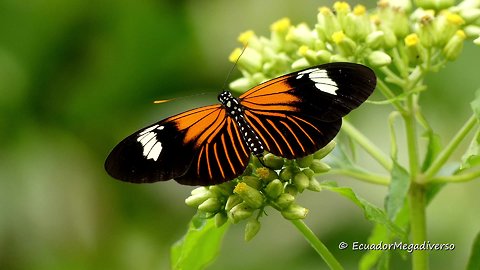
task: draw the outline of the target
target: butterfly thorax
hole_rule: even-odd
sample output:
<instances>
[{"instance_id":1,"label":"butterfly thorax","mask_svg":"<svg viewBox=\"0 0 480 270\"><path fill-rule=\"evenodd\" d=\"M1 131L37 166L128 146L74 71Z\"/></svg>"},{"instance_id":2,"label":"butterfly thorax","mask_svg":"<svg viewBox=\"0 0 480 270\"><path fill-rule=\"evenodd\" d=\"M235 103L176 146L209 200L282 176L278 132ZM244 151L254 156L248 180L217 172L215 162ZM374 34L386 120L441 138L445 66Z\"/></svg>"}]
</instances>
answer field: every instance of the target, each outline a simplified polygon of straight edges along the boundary
<instances>
[{"instance_id":1,"label":"butterfly thorax","mask_svg":"<svg viewBox=\"0 0 480 270\"><path fill-rule=\"evenodd\" d=\"M218 99L222 104L225 108L228 115L233 118L240 130L241 135L252 153L256 156L262 155L264 151L264 147L258 136L252 128L245 119L243 106L241 105L239 100L235 97L228 91L224 91L218 95Z\"/></svg>"}]
</instances>

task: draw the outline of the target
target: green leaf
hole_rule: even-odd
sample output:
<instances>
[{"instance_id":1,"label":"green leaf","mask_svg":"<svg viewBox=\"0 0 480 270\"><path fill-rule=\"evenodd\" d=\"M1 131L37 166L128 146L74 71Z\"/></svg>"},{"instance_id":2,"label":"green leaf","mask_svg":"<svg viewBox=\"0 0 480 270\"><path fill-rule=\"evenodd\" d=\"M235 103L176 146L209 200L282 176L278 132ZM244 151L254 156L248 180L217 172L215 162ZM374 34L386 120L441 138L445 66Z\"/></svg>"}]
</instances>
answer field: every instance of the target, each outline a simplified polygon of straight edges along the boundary
<instances>
[{"instance_id":1,"label":"green leaf","mask_svg":"<svg viewBox=\"0 0 480 270\"><path fill-rule=\"evenodd\" d=\"M385 208L387 213L390 220L394 220L396 216L400 210L404 205L408 192L410 184L409 178L410 178L409 174L406 169L401 166L394 160L392 169L391 174L391 183L389 186L389 190L385 200Z\"/></svg>"},{"instance_id":2,"label":"green leaf","mask_svg":"<svg viewBox=\"0 0 480 270\"><path fill-rule=\"evenodd\" d=\"M393 253L396 252L398 253L405 259L406 252L398 250L368 250L362 257L359 263L359 269L364 270L371 269L376 266L376 269L389 269L390 258ZM368 244L377 244L381 242L386 243L392 243L395 238L395 235L389 232L386 226L382 224L376 224L371 234L368 239ZM405 202L404 206L400 209L395 219L394 223L400 228L408 228L409 222L409 211L408 204ZM406 243L408 242L408 234L403 235L398 237L399 241Z\"/></svg>"},{"instance_id":3,"label":"green leaf","mask_svg":"<svg viewBox=\"0 0 480 270\"><path fill-rule=\"evenodd\" d=\"M430 166L435 158L442 149L441 141L439 135L430 130L423 136L427 137L428 141L427 151L424 158L422 166L422 172L425 172Z\"/></svg>"},{"instance_id":4,"label":"green leaf","mask_svg":"<svg viewBox=\"0 0 480 270\"><path fill-rule=\"evenodd\" d=\"M390 252L387 250L375 250L371 249L366 252L362 257L359 262L359 270L366 270L371 269L380 262L385 262L389 259L382 259L382 257L389 256ZM368 239L368 244L377 244L382 241L385 243L389 242L390 239L389 234L385 226L381 224L375 224L371 234Z\"/></svg>"},{"instance_id":5,"label":"green leaf","mask_svg":"<svg viewBox=\"0 0 480 270\"><path fill-rule=\"evenodd\" d=\"M427 205L431 202L436 195L441 191L446 184L444 183L428 183L426 187L426 201ZM438 175L442 176L446 176L453 175L459 172L459 168L462 164L459 162L450 162L443 166L439 172L438 171Z\"/></svg>"},{"instance_id":6,"label":"green leaf","mask_svg":"<svg viewBox=\"0 0 480 270\"><path fill-rule=\"evenodd\" d=\"M354 163L348 156L345 152L344 148L342 146L338 145L337 145L330 155L327 156L326 159L327 160L329 165L333 168L337 168L341 169L348 168L359 168L354 165Z\"/></svg>"},{"instance_id":7,"label":"green leaf","mask_svg":"<svg viewBox=\"0 0 480 270\"><path fill-rule=\"evenodd\" d=\"M476 237L473 243L472 249L469 261L466 269L469 270L475 270L480 269L480 232L479 232Z\"/></svg>"},{"instance_id":8,"label":"green leaf","mask_svg":"<svg viewBox=\"0 0 480 270\"><path fill-rule=\"evenodd\" d=\"M190 222L188 231L184 236L171 247L171 263L172 269L186 269L190 270L203 269L217 257L223 237L228 227L226 224L218 229L215 225L215 221L213 218L207 219L199 215L195 215Z\"/></svg>"},{"instance_id":9,"label":"green leaf","mask_svg":"<svg viewBox=\"0 0 480 270\"><path fill-rule=\"evenodd\" d=\"M369 173L366 170L356 165L354 162L345 151L344 147L337 145L330 155L328 155L325 159L325 161L332 167L330 168L339 169L347 169L354 172L365 173ZM355 149L355 145L352 141L352 147L350 148L352 152L351 156L354 156L356 151Z\"/></svg>"},{"instance_id":10,"label":"green leaf","mask_svg":"<svg viewBox=\"0 0 480 270\"><path fill-rule=\"evenodd\" d=\"M397 226L390 221L383 210L370 203L364 199L357 196L351 188L347 187L338 187L336 183L332 182L323 182L321 185L323 189L329 190L337 193L349 199L363 210L365 217L369 220L379 224L384 224L388 229L390 231L398 235L402 236L406 233Z\"/></svg>"},{"instance_id":11,"label":"green leaf","mask_svg":"<svg viewBox=\"0 0 480 270\"><path fill-rule=\"evenodd\" d=\"M476 93L475 91L475 96L474 100L470 103L472 109L478 119L480 119L480 89L477 89Z\"/></svg>"},{"instance_id":12,"label":"green leaf","mask_svg":"<svg viewBox=\"0 0 480 270\"><path fill-rule=\"evenodd\" d=\"M467 150L463 156L462 157L462 164L459 170L463 170L468 169L472 167L480 165L480 129L475 135L470 144Z\"/></svg>"}]
</instances>

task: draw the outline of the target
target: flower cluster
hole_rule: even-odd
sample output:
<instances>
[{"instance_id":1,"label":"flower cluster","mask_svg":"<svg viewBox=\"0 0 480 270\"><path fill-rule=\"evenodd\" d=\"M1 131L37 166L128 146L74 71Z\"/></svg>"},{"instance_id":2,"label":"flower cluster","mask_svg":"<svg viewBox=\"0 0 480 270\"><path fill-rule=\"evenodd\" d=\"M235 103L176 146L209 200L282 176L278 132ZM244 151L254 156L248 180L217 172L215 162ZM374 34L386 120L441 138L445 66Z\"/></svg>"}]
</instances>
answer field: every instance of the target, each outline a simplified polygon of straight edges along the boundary
<instances>
[{"instance_id":1,"label":"flower cluster","mask_svg":"<svg viewBox=\"0 0 480 270\"><path fill-rule=\"evenodd\" d=\"M235 180L214 186L196 188L191 192L191 196L186 199L186 204L196 208L206 217L214 217L218 228L228 220L235 224L250 217L245 229L245 240L251 240L260 229L259 219L264 213L265 207L270 206L279 211L283 217L290 220L295 219L301 219L306 217L308 210L295 202L296 195L306 190L321 191L320 183L313 177L317 174L326 172L331 168L320 160L333 150L336 142L332 141L316 153L297 160L289 160L269 154L262 157L264 164L268 167L264 167L257 158L253 158L243 175Z\"/></svg>"},{"instance_id":2,"label":"flower cluster","mask_svg":"<svg viewBox=\"0 0 480 270\"><path fill-rule=\"evenodd\" d=\"M270 37L257 36L253 31L247 31L238 36L245 49L236 48L230 56L230 61L236 62L243 76L232 82L229 87L235 91L243 92L267 80L292 71L324 63L343 61L365 63L377 71L379 89L397 108L403 108L398 102L402 96L402 91L415 94L423 89L422 76L428 72L437 70L447 62L457 58L467 38L475 38L474 43L480 46L480 0L466 0L455 6L452 0L415 0L415 9L409 0L379 0L376 8L369 12L364 6L358 5L352 8L345 2L336 2L332 8L324 7L319 8L316 24L312 27L304 23L293 25L287 17L272 24ZM279 211L287 219L300 219L305 217L308 210L295 202L296 196L306 190L320 191L321 186L313 175L328 171L330 167L320 160L334 148L333 141L315 154L301 159L288 160L268 154L262 158L266 168L254 157L242 176L232 181L220 185L196 188L186 200L187 205L197 208L205 217L215 217L217 226L221 226L228 220L234 223L249 219L246 226L245 237L249 241L260 229L259 219L264 213L265 207L269 206Z\"/></svg>"},{"instance_id":3,"label":"flower cluster","mask_svg":"<svg viewBox=\"0 0 480 270\"><path fill-rule=\"evenodd\" d=\"M475 38L474 43L480 45L480 0L466 0L455 6L452 0L416 0L417 7L413 10L410 0L380 0L377 4L377 8L369 12L361 4L351 8L347 2L336 2L332 9L328 7L321 7L317 16L317 23L312 27L304 23L293 25L287 17L272 24L270 38L257 36L253 31L246 31L239 36L239 41L246 47L243 56L239 58L242 49L236 48L230 56L230 61L234 62L238 60L238 66L242 73L243 77L232 82L229 87L236 91L242 92L266 80L291 71L324 63L344 61L364 63L374 68L394 65L399 72L408 73L410 69L421 63L426 65L422 68L433 70L441 66L447 61L451 61L457 58L462 49L465 38Z\"/></svg>"}]
</instances>

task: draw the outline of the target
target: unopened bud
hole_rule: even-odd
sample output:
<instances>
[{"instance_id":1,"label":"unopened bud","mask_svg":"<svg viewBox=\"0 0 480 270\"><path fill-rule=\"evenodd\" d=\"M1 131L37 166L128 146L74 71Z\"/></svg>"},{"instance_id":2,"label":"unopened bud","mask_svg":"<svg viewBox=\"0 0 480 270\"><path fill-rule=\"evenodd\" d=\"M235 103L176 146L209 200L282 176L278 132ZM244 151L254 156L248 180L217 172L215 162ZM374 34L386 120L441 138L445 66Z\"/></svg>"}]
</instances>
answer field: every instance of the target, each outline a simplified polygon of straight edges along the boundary
<instances>
[{"instance_id":1,"label":"unopened bud","mask_svg":"<svg viewBox=\"0 0 480 270\"><path fill-rule=\"evenodd\" d=\"M375 49L380 47L384 41L384 32L382 31L375 31L367 35L365 42L370 46L368 47Z\"/></svg>"},{"instance_id":2,"label":"unopened bud","mask_svg":"<svg viewBox=\"0 0 480 270\"><path fill-rule=\"evenodd\" d=\"M315 173L324 173L330 170L331 168L329 165L320 160L315 159L312 163L310 167Z\"/></svg>"},{"instance_id":3,"label":"unopened bud","mask_svg":"<svg viewBox=\"0 0 480 270\"><path fill-rule=\"evenodd\" d=\"M229 88L235 91L239 92L243 92L251 88L255 85L251 78L243 77L233 81L229 84Z\"/></svg>"},{"instance_id":4,"label":"unopened bud","mask_svg":"<svg viewBox=\"0 0 480 270\"><path fill-rule=\"evenodd\" d=\"M339 22L337 18L333 13L328 7L322 7L319 9L319 13L317 17L318 21L316 28L319 37L323 40L331 40L332 34L337 31L341 31L341 27Z\"/></svg>"},{"instance_id":5,"label":"unopened bud","mask_svg":"<svg viewBox=\"0 0 480 270\"><path fill-rule=\"evenodd\" d=\"M353 54L355 50L356 46L355 42L347 36L345 35L343 31L337 31L332 34L332 39L344 56L349 56Z\"/></svg>"},{"instance_id":6,"label":"unopened bud","mask_svg":"<svg viewBox=\"0 0 480 270\"><path fill-rule=\"evenodd\" d=\"M314 158L317 159L321 159L328 155L335 147L336 146L336 142L335 141L331 141L325 146L316 152L315 151Z\"/></svg>"},{"instance_id":7,"label":"unopened bud","mask_svg":"<svg viewBox=\"0 0 480 270\"><path fill-rule=\"evenodd\" d=\"M298 190L296 186L291 184L290 184L286 185L286 186L284 190L284 193L287 193L293 195L291 196L296 196L298 194Z\"/></svg>"},{"instance_id":8,"label":"unopened bud","mask_svg":"<svg viewBox=\"0 0 480 270\"><path fill-rule=\"evenodd\" d=\"M228 213L228 217L231 221L231 222L235 224L242 220L249 218L253 213L254 209L251 208L247 203L243 202L242 202L231 209Z\"/></svg>"},{"instance_id":9,"label":"unopened bud","mask_svg":"<svg viewBox=\"0 0 480 270\"><path fill-rule=\"evenodd\" d=\"M329 51L325 50L320 50L316 52L316 56L319 62L324 63L328 62L330 59L332 55Z\"/></svg>"},{"instance_id":10,"label":"unopened bud","mask_svg":"<svg viewBox=\"0 0 480 270\"><path fill-rule=\"evenodd\" d=\"M475 45L476 45L480 46L480 36L478 37L473 41Z\"/></svg>"},{"instance_id":11,"label":"unopened bud","mask_svg":"<svg viewBox=\"0 0 480 270\"><path fill-rule=\"evenodd\" d=\"M263 196L258 190L251 187L245 183L241 182L242 183L238 183L234 190L234 192L240 196L244 201L246 203L251 207L255 209L259 208L263 205L264 201L264 197Z\"/></svg>"},{"instance_id":12,"label":"unopened bud","mask_svg":"<svg viewBox=\"0 0 480 270\"><path fill-rule=\"evenodd\" d=\"M382 51L374 51L368 55L368 61L372 66L376 67L380 67L388 65L392 62L392 58L389 55Z\"/></svg>"},{"instance_id":13,"label":"unopened bud","mask_svg":"<svg viewBox=\"0 0 480 270\"><path fill-rule=\"evenodd\" d=\"M309 178L310 178L314 177L315 173L312 169L308 168L305 169L301 171L308 177Z\"/></svg>"},{"instance_id":14,"label":"unopened bud","mask_svg":"<svg viewBox=\"0 0 480 270\"><path fill-rule=\"evenodd\" d=\"M296 159L297 165L301 168L305 168L310 166L311 165L314 158L313 155L309 155L302 158Z\"/></svg>"},{"instance_id":15,"label":"unopened bud","mask_svg":"<svg viewBox=\"0 0 480 270\"><path fill-rule=\"evenodd\" d=\"M221 205L219 200L217 198L213 197L209 198L201 204L198 207L199 210L206 212L214 213L220 210Z\"/></svg>"},{"instance_id":16,"label":"unopened bud","mask_svg":"<svg viewBox=\"0 0 480 270\"><path fill-rule=\"evenodd\" d=\"M282 168L284 164L284 160L282 157L278 157L270 153L269 153L264 156L263 160L266 166L267 166L272 169L277 170L281 169Z\"/></svg>"},{"instance_id":17,"label":"unopened bud","mask_svg":"<svg viewBox=\"0 0 480 270\"><path fill-rule=\"evenodd\" d=\"M444 54L446 59L452 61L456 59L458 57L461 52L463 48L463 44L466 37L465 33L462 30L458 30L454 36L448 41L443 50L443 54Z\"/></svg>"},{"instance_id":18,"label":"unopened bud","mask_svg":"<svg viewBox=\"0 0 480 270\"><path fill-rule=\"evenodd\" d=\"M248 221L245 228L245 232L244 237L245 237L245 241L249 241L255 237L255 236L259 231L261 227L261 226L260 222L256 219L252 219Z\"/></svg>"},{"instance_id":19,"label":"unopened bud","mask_svg":"<svg viewBox=\"0 0 480 270\"><path fill-rule=\"evenodd\" d=\"M225 210L229 211L235 206L243 202L243 200L240 196L236 194L233 194L228 197L225 207Z\"/></svg>"},{"instance_id":20,"label":"unopened bud","mask_svg":"<svg viewBox=\"0 0 480 270\"><path fill-rule=\"evenodd\" d=\"M289 181L293 176L293 171L292 167L285 167L280 171L279 178L280 179L283 181Z\"/></svg>"},{"instance_id":21,"label":"unopened bud","mask_svg":"<svg viewBox=\"0 0 480 270\"><path fill-rule=\"evenodd\" d=\"M310 178L309 186L306 188L312 191L318 192L322 190L321 185L315 178Z\"/></svg>"},{"instance_id":22,"label":"unopened bud","mask_svg":"<svg viewBox=\"0 0 480 270\"><path fill-rule=\"evenodd\" d=\"M206 191L199 193L201 192L196 192L192 191L192 193L196 193L194 194L185 199L185 203L189 206L197 208L201 204L206 201L206 200L212 196L212 194L210 191L206 190Z\"/></svg>"},{"instance_id":23,"label":"unopened bud","mask_svg":"<svg viewBox=\"0 0 480 270\"><path fill-rule=\"evenodd\" d=\"M295 197L292 195L288 193L283 193L275 200L275 204L276 204L280 210L283 209L284 209L289 206L295 201Z\"/></svg>"},{"instance_id":24,"label":"unopened bud","mask_svg":"<svg viewBox=\"0 0 480 270\"><path fill-rule=\"evenodd\" d=\"M243 55L242 53L242 49L237 48L230 54L229 59L232 62L237 62L238 66L246 70L251 73L253 73L261 70L262 64L262 55L254 49L249 47L247 47L243 49ZM239 56L242 55L241 57Z\"/></svg>"},{"instance_id":25,"label":"unopened bud","mask_svg":"<svg viewBox=\"0 0 480 270\"><path fill-rule=\"evenodd\" d=\"M309 185L309 178L302 172L300 172L295 175L293 179L293 183L297 188L299 192L303 192L305 188L307 188Z\"/></svg>"},{"instance_id":26,"label":"unopened bud","mask_svg":"<svg viewBox=\"0 0 480 270\"><path fill-rule=\"evenodd\" d=\"M218 212L215 216L215 225L218 229L219 228L225 224L228 219L228 218L225 212L221 211L223 212Z\"/></svg>"},{"instance_id":27,"label":"unopened bud","mask_svg":"<svg viewBox=\"0 0 480 270\"><path fill-rule=\"evenodd\" d=\"M269 182L275 179L278 179L278 176L276 172L268 168L262 167L263 168L258 168L256 171L257 175L259 176L261 180L265 182Z\"/></svg>"},{"instance_id":28,"label":"unopened bud","mask_svg":"<svg viewBox=\"0 0 480 270\"><path fill-rule=\"evenodd\" d=\"M308 209L307 209L296 204L291 204L290 206L285 209L281 211L282 216L287 219L289 220L304 219L308 213Z\"/></svg>"},{"instance_id":29,"label":"unopened bud","mask_svg":"<svg viewBox=\"0 0 480 270\"><path fill-rule=\"evenodd\" d=\"M266 186L265 191L268 197L272 198L273 199L277 198L283 192L284 188L283 187L283 183L278 179L276 179L272 181Z\"/></svg>"},{"instance_id":30,"label":"unopened bud","mask_svg":"<svg viewBox=\"0 0 480 270\"><path fill-rule=\"evenodd\" d=\"M246 184L255 189L259 190L261 188L262 184L262 182L258 177L249 175L250 176L243 176L242 178L242 182L246 183Z\"/></svg>"}]
</instances>

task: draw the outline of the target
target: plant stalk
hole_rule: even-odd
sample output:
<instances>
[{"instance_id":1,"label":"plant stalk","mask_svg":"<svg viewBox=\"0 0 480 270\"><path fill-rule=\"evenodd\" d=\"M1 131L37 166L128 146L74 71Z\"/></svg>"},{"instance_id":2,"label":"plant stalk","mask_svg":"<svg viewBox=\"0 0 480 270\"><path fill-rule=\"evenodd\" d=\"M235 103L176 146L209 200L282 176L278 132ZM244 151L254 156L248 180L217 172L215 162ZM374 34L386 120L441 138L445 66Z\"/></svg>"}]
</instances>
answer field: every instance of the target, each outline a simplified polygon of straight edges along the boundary
<instances>
[{"instance_id":1,"label":"plant stalk","mask_svg":"<svg viewBox=\"0 0 480 270\"><path fill-rule=\"evenodd\" d=\"M391 159L384 153L372 142L364 135L351 124L347 121L343 122L342 130L344 131L355 141L368 153L383 166L386 170L390 171L393 165Z\"/></svg>"},{"instance_id":2,"label":"plant stalk","mask_svg":"<svg viewBox=\"0 0 480 270\"><path fill-rule=\"evenodd\" d=\"M342 270L344 269L328 249L316 236L306 224L302 220L296 219L298 220L290 220L295 226L303 235L305 238L315 250L319 254L329 267L330 269L335 270Z\"/></svg>"},{"instance_id":3,"label":"plant stalk","mask_svg":"<svg viewBox=\"0 0 480 270\"><path fill-rule=\"evenodd\" d=\"M427 181L437 174L438 172L447 161L451 154L456 150L458 146L476 125L477 123L477 119L475 115L472 115L452 139L446 146L439 154L436 159L432 162L431 166L425 171L424 175L425 175L424 179L428 180Z\"/></svg>"},{"instance_id":4,"label":"plant stalk","mask_svg":"<svg viewBox=\"0 0 480 270\"><path fill-rule=\"evenodd\" d=\"M411 224L410 228L411 240L413 244L422 244L426 239L426 216L425 212L426 206L426 200L424 186L416 183L412 181L409 193L410 223ZM428 250L414 250L412 253L412 270L424 270L428 269Z\"/></svg>"}]
</instances>

